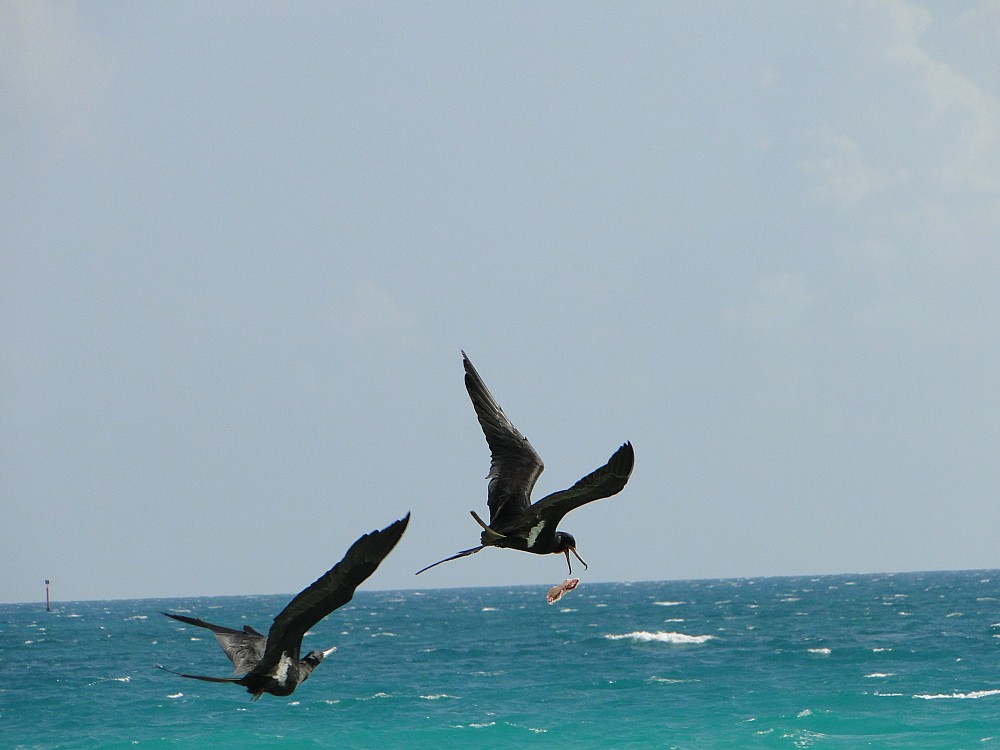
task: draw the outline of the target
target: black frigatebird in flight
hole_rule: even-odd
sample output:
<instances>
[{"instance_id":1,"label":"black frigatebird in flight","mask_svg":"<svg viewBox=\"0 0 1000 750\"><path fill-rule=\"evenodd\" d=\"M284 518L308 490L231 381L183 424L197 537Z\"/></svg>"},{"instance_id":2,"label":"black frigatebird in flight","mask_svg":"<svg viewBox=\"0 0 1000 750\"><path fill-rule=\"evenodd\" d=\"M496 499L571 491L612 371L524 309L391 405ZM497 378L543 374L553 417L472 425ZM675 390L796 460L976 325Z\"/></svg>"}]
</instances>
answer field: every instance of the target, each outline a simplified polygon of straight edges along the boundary
<instances>
[{"instance_id":1,"label":"black frigatebird in flight","mask_svg":"<svg viewBox=\"0 0 1000 750\"><path fill-rule=\"evenodd\" d=\"M485 523L474 510L470 513L482 529L480 546L468 549L421 569L418 574L442 563L476 553L488 546L516 549L537 554L565 554L571 574L570 551L587 568L587 564L577 552L575 538L569 533L557 530L557 525L567 513L585 504L620 492L628 480L634 464L634 451L630 442L624 443L603 466L579 480L570 488L553 493L532 504L529 496L544 467L541 458L528 441L508 419L463 350L466 386L491 451L488 492L489 524Z\"/></svg>"},{"instance_id":2,"label":"black frigatebird in flight","mask_svg":"<svg viewBox=\"0 0 1000 750\"><path fill-rule=\"evenodd\" d=\"M299 594L275 617L266 637L248 624L237 630L215 625L199 619L177 614L161 613L181 622L211 630L228 658L232 661L237 677L220 677L186 674L166 670L183 677L212 682L234 683L244 686L256 701L264 692L279 696L289 696L335 648L311 651L300 659L300 650L303 637L308 630L332 612L350 601L357 587L371 575L400 539L409 521L409 514L380 531L374 531L359 538L349 549L342 560Z\"/></svg>"}]
</instances>

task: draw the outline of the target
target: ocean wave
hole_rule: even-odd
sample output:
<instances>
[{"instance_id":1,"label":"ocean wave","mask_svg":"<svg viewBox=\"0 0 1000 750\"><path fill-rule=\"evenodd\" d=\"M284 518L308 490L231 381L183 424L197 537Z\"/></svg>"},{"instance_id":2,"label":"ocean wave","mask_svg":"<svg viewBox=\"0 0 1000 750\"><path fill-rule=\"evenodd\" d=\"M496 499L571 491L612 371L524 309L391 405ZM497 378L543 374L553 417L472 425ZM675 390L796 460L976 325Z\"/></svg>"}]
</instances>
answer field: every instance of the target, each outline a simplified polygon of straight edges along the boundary
<instances>
[{"instance_id":1,"label":"ocean wave","mask_svg":"<svg viewBox=\"0 0 1000 750\"><path fill-rule=\"evenodd\" d=\"M419 697L424 700L431 700L452 699L456 699L459 697L451 695L442 693L443 694L436 694L420 695Z\"/></svg>"},{"instance_id":2,"label":"ocean wave","mask_svg":"<svg viewBox=\"0 0 1000 750\"><path fill-rule=\"evenodd\" d=\"M625 634L606 634L604 637L610 640L631 640L637 642L663 642L673 644L701 644L716 637L711 635L691 635L675 632L658 631L654 632L646 631L636 631Z\"/></svg>"},{"instance_id":3,"label":"ocean wave","mask_svg":"<svg viewBox=\"0 0 1000 750\"><path fill-rule=\"evenodd\" d=\"M1000 695L1000 689L974 691L966 693L938 694L916 694L911 697L925 700L944 699L976 699L980 698Z\"/></svg>"},{"instance_id":4,"label":"ocean wave","mask_svg":"<svg viewBox=\"0 0 1000 750\"><path fill-rule=\"evenodd\" d=\"M486 729L498 726L496 721L490 721L486 722L475 722L464 725L451 725L457 729ZM547 729L516 724L508 722L503 722L503 726L510 727L516 729L522 729L535 734L539 734L548 733Z\"/></svg>"}]
</instances>

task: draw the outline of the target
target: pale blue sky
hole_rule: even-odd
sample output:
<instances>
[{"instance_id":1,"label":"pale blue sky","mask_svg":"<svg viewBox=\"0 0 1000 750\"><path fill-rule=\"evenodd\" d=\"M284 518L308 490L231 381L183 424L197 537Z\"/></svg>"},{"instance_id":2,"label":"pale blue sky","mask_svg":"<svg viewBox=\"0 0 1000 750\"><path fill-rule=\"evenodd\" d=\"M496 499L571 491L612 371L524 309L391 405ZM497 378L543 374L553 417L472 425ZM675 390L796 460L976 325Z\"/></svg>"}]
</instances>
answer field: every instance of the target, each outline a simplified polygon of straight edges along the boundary
<instances>
[{"instance_id":1,"label":"pale blue sky","mask_svg":"<svg viewBox=\"0 0 1000 750\"><path fill-rule=\"evenodd\" d=\"M1000 3L796 2L752 3L0 3L0 440L0 601L39 600L47 577L60 599L294 592L326 570L358 535L413 511L408 534L368 585L380 588L559 582L564 560L493 550L413 576L415 570L479 540L469 509L484 510L489 452L463 385L460 349L466 350L502 406L547 462L535 497L566 486L599 465L627 438L636 446L636 470L624 493L574 512L563 523L590 564L589 581L998 567L1000 462Z\"/></svg>"}]
</instances>

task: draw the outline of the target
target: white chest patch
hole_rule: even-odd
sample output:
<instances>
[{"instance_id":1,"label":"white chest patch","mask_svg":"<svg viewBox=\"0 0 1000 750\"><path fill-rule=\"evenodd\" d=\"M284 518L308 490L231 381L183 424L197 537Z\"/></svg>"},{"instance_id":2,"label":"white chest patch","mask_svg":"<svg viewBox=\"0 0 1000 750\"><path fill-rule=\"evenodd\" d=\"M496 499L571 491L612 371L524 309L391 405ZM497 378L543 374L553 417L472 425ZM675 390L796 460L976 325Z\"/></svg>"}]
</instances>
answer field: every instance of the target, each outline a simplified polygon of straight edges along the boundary
<instances>
[{"instance_id":1,"label":"white chest patch","mask_svg":"<svg viewBox=\"0 0 1000 750\"><path fill-rule=\"evenodd\" d=\"M533 547L539 534L545 525L545 521L541 521L531 529L527 537L527 546L529 549Z\"/></svg>"},{"instance_id":2,"label":"white chest patch","mask_svg":"<svg viewBox=\"0 0 1000 750\"><path fill-rule=\"evenodd\" d=\"M291 664L291 659L287 654L283 654L277 666L275 674L275 679L280 685L284 685L288 678L288 671Z\"/></svg>"}]
</instances>

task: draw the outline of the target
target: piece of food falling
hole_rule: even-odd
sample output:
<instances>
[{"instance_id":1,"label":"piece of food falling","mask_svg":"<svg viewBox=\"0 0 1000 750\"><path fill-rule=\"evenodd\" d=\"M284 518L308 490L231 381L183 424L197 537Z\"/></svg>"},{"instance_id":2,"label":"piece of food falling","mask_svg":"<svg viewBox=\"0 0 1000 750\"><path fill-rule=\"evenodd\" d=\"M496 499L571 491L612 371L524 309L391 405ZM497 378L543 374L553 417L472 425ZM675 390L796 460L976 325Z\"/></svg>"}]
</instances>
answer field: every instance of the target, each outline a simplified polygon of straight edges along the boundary
<instances>
[{"instance_id":1,"label":"piece of food falling","mask_svg":"<svg viewBox=\"0 0 1000 750\"><path fill-rule=\"evenodd\" d=\"M574 589L579 585L579 578L568 578L562 583L552 587L548 592L547 597L547 603L551 605L560 599L565 593Z\"/></svg>"}]
</instances>

